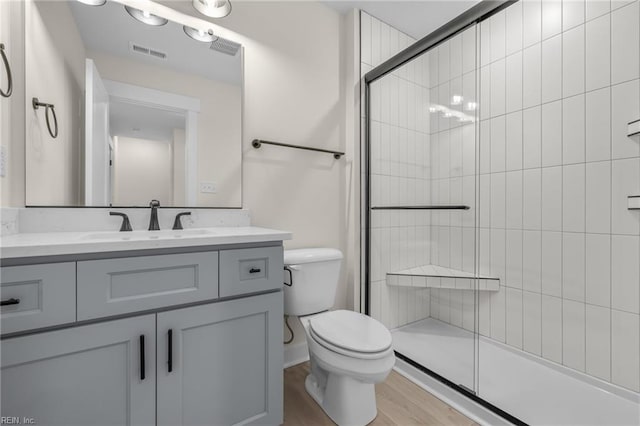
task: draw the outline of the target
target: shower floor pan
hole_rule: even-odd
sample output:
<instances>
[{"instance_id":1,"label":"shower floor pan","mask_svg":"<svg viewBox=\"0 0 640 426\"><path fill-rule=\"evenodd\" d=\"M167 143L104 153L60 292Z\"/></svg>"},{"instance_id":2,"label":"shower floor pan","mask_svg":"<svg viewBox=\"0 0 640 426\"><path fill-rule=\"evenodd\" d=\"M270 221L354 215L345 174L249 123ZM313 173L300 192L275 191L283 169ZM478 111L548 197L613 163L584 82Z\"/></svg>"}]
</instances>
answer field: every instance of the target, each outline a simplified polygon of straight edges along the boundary
<instances>
[{"instance_id":1,"label":"shower floor pan","mask_svg":"<svg viewBox=\"0 0 640 426\"><path fill-rule=\"evenodd\" d=\"M478 396L514 416L531 425L640 425L640 394L630 391L494 341L481 336L479 340L479 375ZM473 389L474 363L474 346L473 333L432 318L428 318L402 327L392 331L394 350L455 383Z\"/></svg>"}]
</instances>

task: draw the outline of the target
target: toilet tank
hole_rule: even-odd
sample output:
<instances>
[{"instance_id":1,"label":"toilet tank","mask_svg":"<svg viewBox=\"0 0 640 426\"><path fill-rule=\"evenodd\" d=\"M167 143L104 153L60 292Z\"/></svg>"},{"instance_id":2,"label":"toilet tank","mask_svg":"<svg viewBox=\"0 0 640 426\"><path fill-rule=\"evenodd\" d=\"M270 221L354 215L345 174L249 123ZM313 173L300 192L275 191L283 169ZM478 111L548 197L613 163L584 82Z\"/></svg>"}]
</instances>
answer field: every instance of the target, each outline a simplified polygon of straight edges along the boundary
<instances>
[{"instance_id":1,"label":"toilet tank","mask_svg":"<svg viewBox=\"0 0 640 426\"><path fill-rule=\"evenodd\" d=\"M340 273L340 269L343 256L339 250L330 248L310 248L306 249L284 250L284 263L285 267L284 276L284 315L302 316L324 311L330 309L334 304L336 291ZM287 267L291 272L291 277L287 269Z\"/></svg>"}]
</instances>

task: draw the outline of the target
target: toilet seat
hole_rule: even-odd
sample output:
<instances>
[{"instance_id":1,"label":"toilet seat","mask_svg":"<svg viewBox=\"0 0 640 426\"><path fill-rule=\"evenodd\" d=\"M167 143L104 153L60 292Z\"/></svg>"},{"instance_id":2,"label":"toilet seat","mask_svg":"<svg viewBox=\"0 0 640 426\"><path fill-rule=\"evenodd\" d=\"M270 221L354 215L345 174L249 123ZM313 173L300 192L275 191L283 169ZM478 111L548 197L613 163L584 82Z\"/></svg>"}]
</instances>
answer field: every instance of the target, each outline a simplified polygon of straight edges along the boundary
<instances>
[{"instance_id":1,"label":"toilet seat","mask_svg":"<svg viewBox=\"0 0 640 426\"><path fill-rule=\"evenodd\" d=\"M386 356L391 348L392 342L391 334L386 327L377 321L365 315L353 311L337 310L317 315L309 319L309 330L311 335L317 343L329 350L349 357L363 359L375 359Z\"/></svg>"},{"instance_id":2,"label":"toilet seat","mask_svg":"<svg viewBox=\"0 0 640 426\"><path fill-rule=\"evenodd\" d=\"M390 346L386 351L372 353L352 351L341 348L330 343L326 341L320 337L309 327L309 333L314 342L325 349L335 354L344 356L350 358L361 360L373 360L383 358L387 356L394 351Z\"/></svg>"}]
</instances>

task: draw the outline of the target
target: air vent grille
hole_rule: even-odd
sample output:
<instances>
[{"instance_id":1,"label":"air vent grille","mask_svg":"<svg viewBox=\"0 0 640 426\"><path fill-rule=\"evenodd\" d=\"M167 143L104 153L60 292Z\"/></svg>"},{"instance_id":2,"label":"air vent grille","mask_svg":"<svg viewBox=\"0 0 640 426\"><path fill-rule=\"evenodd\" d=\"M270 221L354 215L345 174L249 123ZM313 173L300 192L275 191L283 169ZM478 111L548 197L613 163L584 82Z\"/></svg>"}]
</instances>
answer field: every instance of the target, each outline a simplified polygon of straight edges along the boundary
<instances>
[{"instance_id":1,"label":"air vent grille","mask_svg":"<svg viewBox=\"0 0 640 426\"><path fill-rule=\"evenodd\" d=\"M157 59L166 60L168 55L164 52L148 47L132 42L130 42L129 47L130 47L130 51L134 53L143 55L153 57Z\"/></svg>"},{"instance_id":2,"label":"air vent grille","mask_svg":"<svg viewBox=\"0 0 640 426\"><path fill-rule=\"evenodd\" d=\"M241 46L241 44L219 37L216 41L212 42L210 49L233 56L235 56Z\"/></svg>"}]
</instances>

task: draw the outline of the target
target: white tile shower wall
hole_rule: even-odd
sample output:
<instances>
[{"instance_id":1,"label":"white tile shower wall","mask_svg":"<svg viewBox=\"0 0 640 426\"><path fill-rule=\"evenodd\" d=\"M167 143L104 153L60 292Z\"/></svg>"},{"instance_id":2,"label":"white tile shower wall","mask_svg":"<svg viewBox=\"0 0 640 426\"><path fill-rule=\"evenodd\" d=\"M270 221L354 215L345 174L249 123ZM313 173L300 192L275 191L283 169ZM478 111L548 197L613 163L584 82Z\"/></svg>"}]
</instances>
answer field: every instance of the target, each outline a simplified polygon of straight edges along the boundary
<instances>
[{"instance_id":1,"label":"white tile shower wall","mask_svg":"<svg viewBox=\"0 0 640 426\"><path fill-rule=\"evenodd\" d=\"M430 122L431 162L431 203L435 205L467 205L471 209L463 211L435 211L431 213L431 254L429 263L474 273L475 245L476 150L476 112L477 108L476 81L478 75L476 68L477 37L475 26L440 44L425 55L431 71L429 85L431 107L427 118ZM512 64L505 61L505 33L512 30L503 18L484 30L483 34L490 44L484 49L495 60L484 68L489 71L483 75L487 84L484 108L497 116L495 120L486 120L480 132L495 135L490 144L479 146L488 155L480 166L486 173L495 172L499 179L481 181L480 185L489 188L501 188L504 194L506 190L506 171L509 166L506 155L507 126L505 114L506 110L515 108L514 103L505 103L506 91L521 83L510 80L510 88L496 83L507 78L507 70L512 70ZM469 330L475 329L474 292L467 290L431 288L431 316ZM502 241L506 238L504 234L504 222L512 219L505 216L505 197L492 199L493 205L484 206L496 214L486 216L486 222L502 227ZM485 239L491 248L490 242L500 237L488 233ZM499 320L496 309L494 317L488 320L492 324ZM494 244L492 249L503 252L505 247ZM481 273L490 274L495 272L481 266ZM505 274L505 262L495 266ZM501 316L509 315L515 311L502 309ZM510 120L509 132L519 124ZM453 67L462 60L463 68ZM511 332L502 328L502 334Z\"/></svg>"},{"instance_id":2,"label":"white tile shower wall","mask_svg":"<svg viewBox=\"0 0 640 426\"><path fill-rule=\"evenodd\" d=\"M640 193L640 142L627 136L624 129L627 122L640 118L640 1L562 0L523 0L481 23L480 151L479 204L480 266L501 278L501 292L480 295L480 334L637 392L640 388L640 212L627 210L626 196ZM432 294L431 315L445 321L449 300ZM448 178L450 160L439 161L432 155L433 180ZM433 218L432 240L440 245L438 228L450 224L445 214ZM439 185L440 192L434 191L434 203L448 201L447 185ZM436 141L448 140L432 127L433 150L443 145Z\"/></svg>"},{"instance_id":3,"label":"white tile shower wall","mask_svg":"<svg viewBox=\"0 0 640 426\"><path fill-rule=\"evenodd\" d=\"M431 202L430 187L430 161L428 109L429 105L429 63L421 57L374 83L371 88L371 185L373 206L426 204ZM430 241L430 214L407 211L373 211L371 227L371 316L380 320L389 328L395 328L430 316L430 288L418 288L390 286L386 285L386 272L405 269L429 263L431 250ZM361 69L363 75L395 54L412 44L416 40L361 11ZM463 69L462 56L452 61L450 67L454 69ZM462 137L447 142L455 145L462 152ZM461 194L462 182L456 187L451 189L454 194ZM456 168L463 168L461 156ZM464 318L456 323L462 325Z\"/></svg>"}]
</instances>

